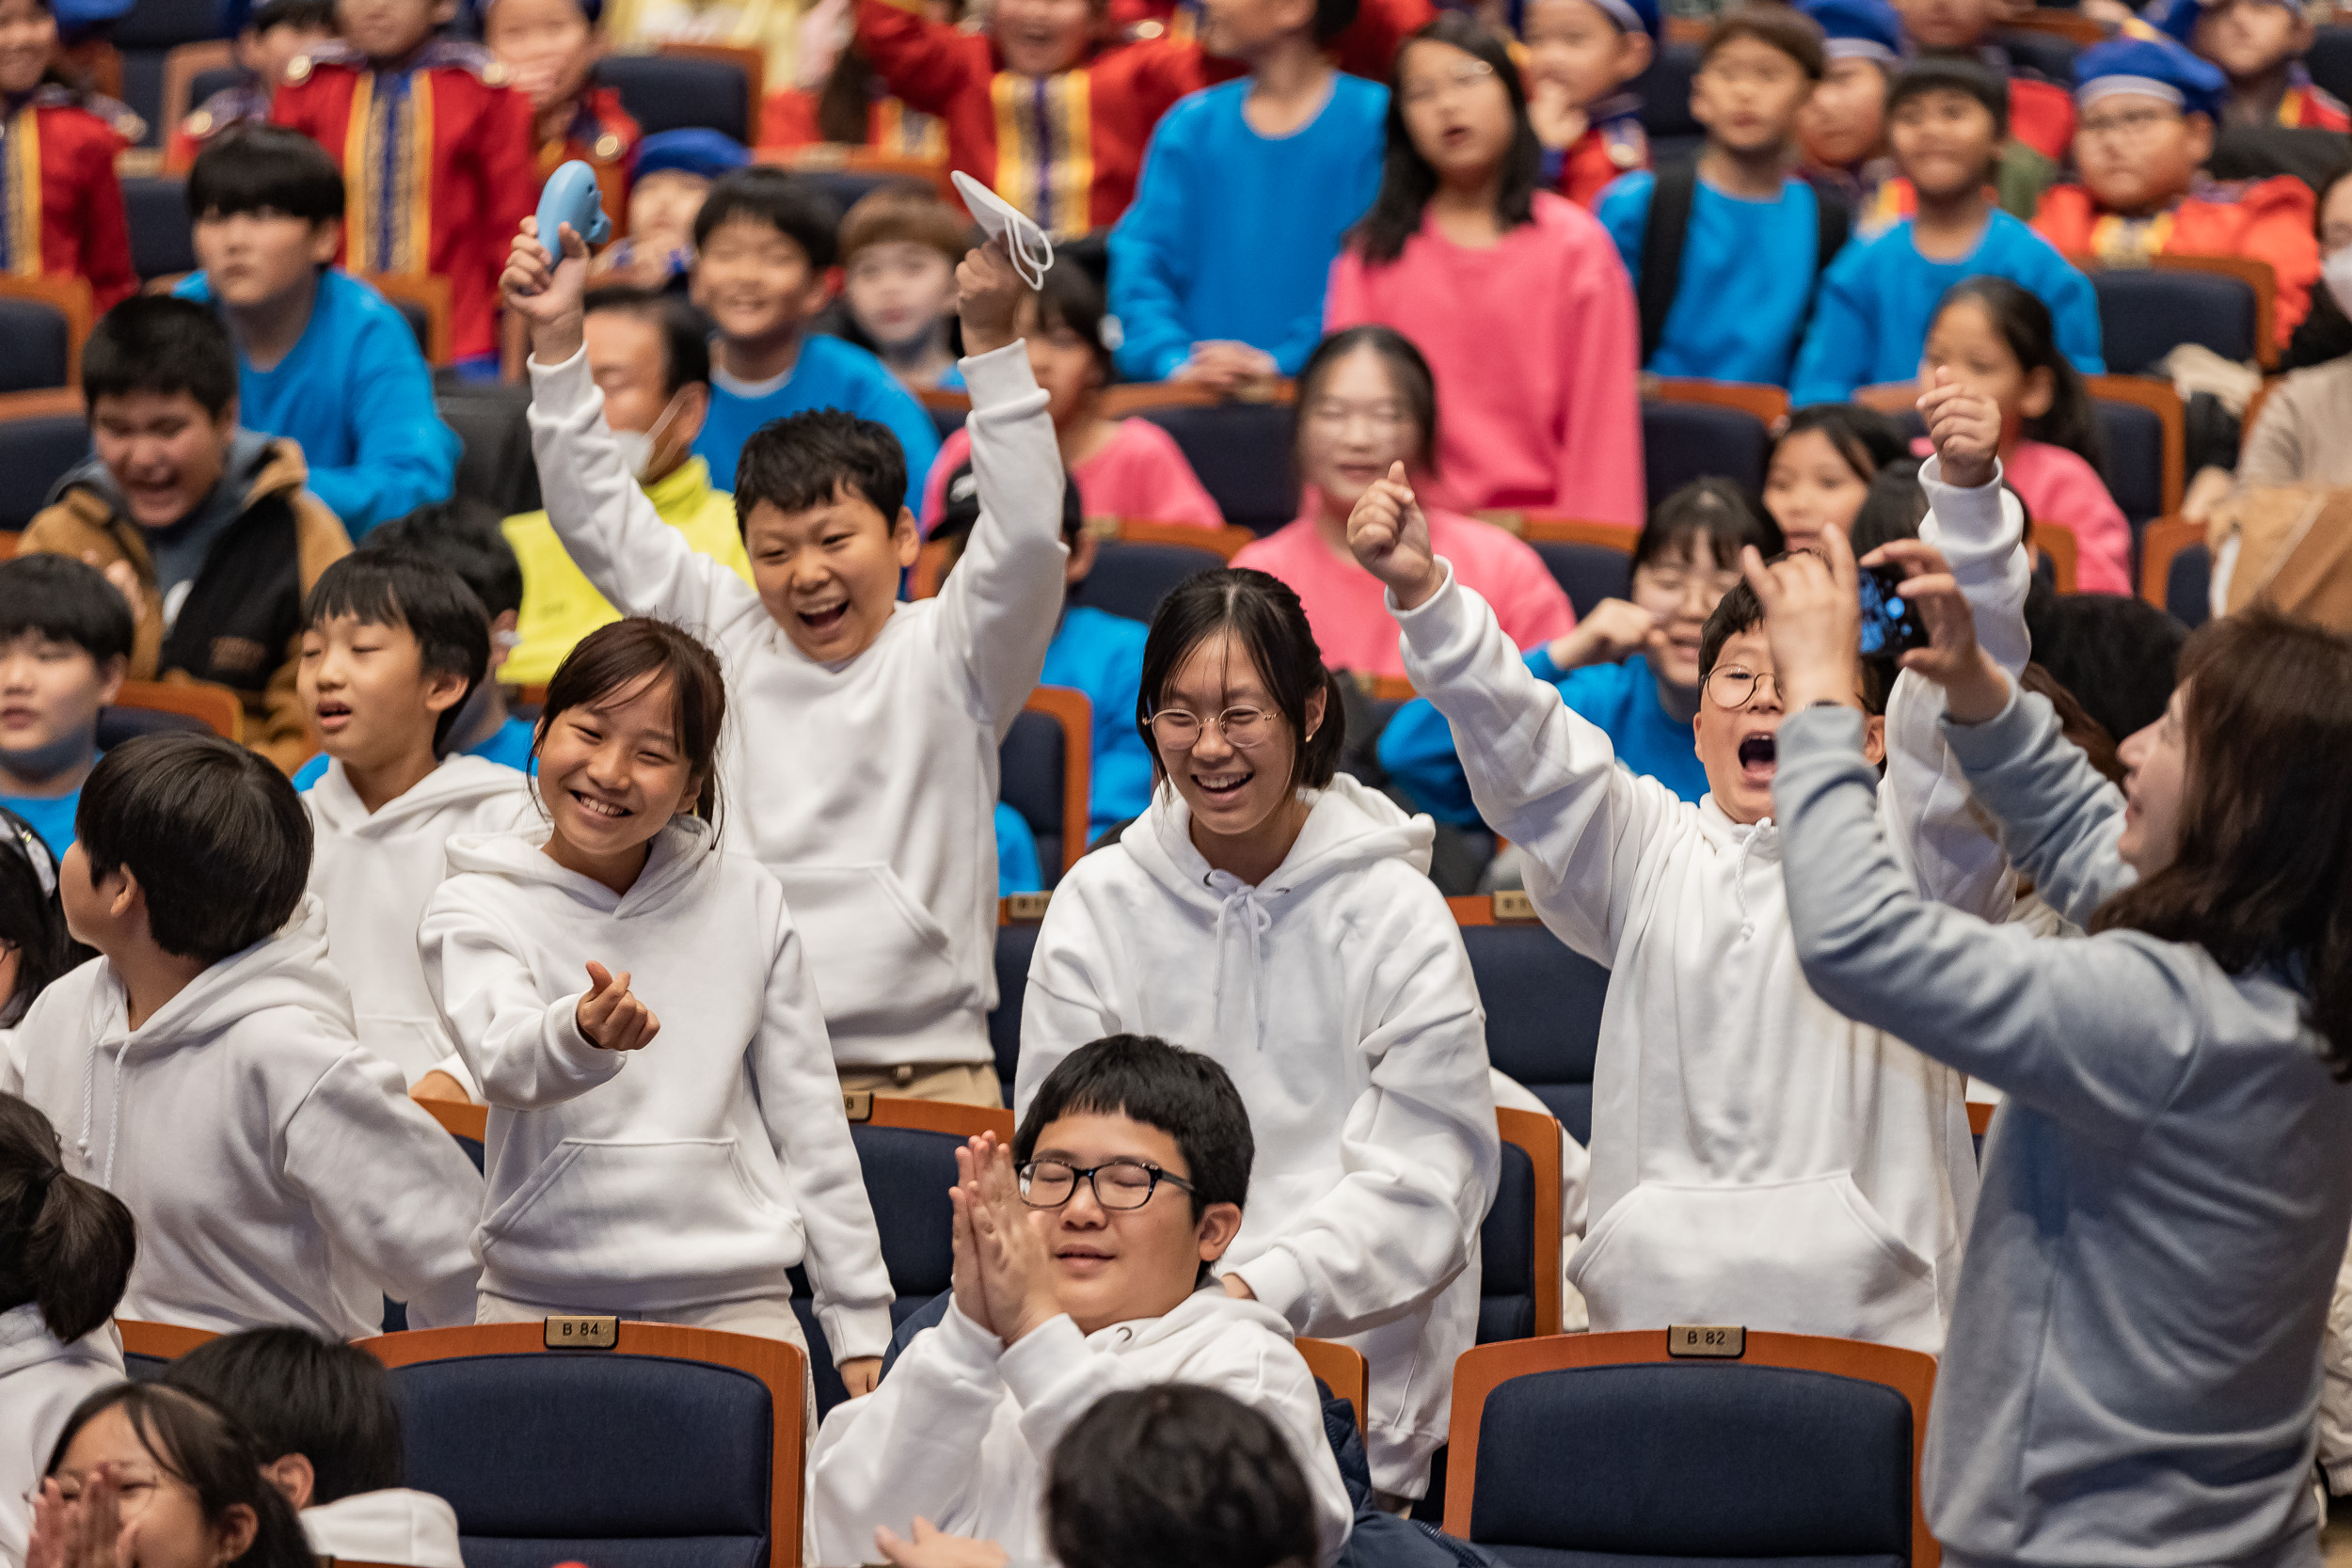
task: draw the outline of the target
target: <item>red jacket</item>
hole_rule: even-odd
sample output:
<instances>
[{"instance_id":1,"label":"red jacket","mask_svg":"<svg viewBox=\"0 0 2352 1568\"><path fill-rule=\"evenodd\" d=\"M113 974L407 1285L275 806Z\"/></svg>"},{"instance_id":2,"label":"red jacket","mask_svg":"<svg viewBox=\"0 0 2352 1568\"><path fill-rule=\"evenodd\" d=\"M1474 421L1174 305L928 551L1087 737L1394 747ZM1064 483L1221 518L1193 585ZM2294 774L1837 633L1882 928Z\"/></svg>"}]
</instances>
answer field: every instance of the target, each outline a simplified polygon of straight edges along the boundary
<instances>
[{"instance_id":1,"label":"red jacket","mask_svg":"<svg viewBox=\"0 0 2352 1568\"><path fill-rule=\"evenodd\" d=\"M138 117L115 101L45 83L0 121L0 160L6 160L0 189L12 198L0 205L0 274L79 276L90 284L95 310L102 312L136 290L124 202L115 170L116 154L144 135Z\"/></svg>"},{"instance_id":2,"label":"red jacket","mask_svg":"<svg viewBox=\"0 0 2352 1568\"><path fill-rule=\"evenodd\" d=\"M876 98L869 106L864 147L886 155L945 163L947 153L944 128L937 118L911 110L898 98ZM790 150L825 141L818 124L816 94L801 89L784 89L769 93L763 110L758 144L761 149Z\"/></svg>"},{"instance_id":3,"label":"red jacket","mask_svg":"<svg viewBox=\"0 0 2352 1568\"><path fill-rule=\"evenodd\" d=\"M2277 122L2284 128L2313 129L2341 133L2352 132L2352 114L2344 103L2311 81L2307 71L2299 63L2291 70L2290 84L2280 100Z\"/></svg>"},{"instance_id":4,"label":"red jacket","mask_svg":"<svg viewBox=\"0 0 2352 1568\"><path fill-rule=\"evenodd\" d=\"M858 0L857 40L876 71L907 106L945 121L948 162L1028 213L1055 238L1073 238L1115 222L1131 202L1146 143L1160 116L1181 97L1206 84L1199 49L1163 39L1111 47L1070 70L1041 79L1002 71L990 39L930 21L891 0Z\"/></svg>"},{"instance_id":5,"label":"red jacket","mask_svg":"<svg viewBox=\"0 0 2352 1568\"><path fill-rule=\"evenodd\" d=\"M2032 226L2061 251L2130 261L2156 254L2246 256L2269 262L2276 277L2273 321L2275 338L2282 347L2311 309L2311 289L2319 277L2321 261L2314 230L2315 201L2309 186L2293 176L2279 176L2261 181L2206 185L2197 196L2183 198L2168 212L2137 222L2098 210L2088 189L2076 184L2054 187L2043 198Z\"/></svg>"},{"instance_id":6,"label":"red jacket","mask_svg":"<svg viewBox=\"0 0 2352 1568\"><path fill-rule=\"evenodd\" d=\"M636 149L643 136L640 126L623 106L617 88L592 86L583 91L564 137L540 146L535 166L536 183L540 185L564 162L576 160L589 164L596 174L603 208L614 226L614 234L626 234L628 194Z\"/></svg>"},{"instance_id":7,"label":"red jacket","mask_svg":"<svg viewBox=\"0 0 2352 1568\"><path fill-rule=\"evenodd\" d=\"M342 261L350 271L438 276L450 282L452 349L460 359L497 352L497 281L521 218L532 213L538 191L533 112L527 95L507 86L504 68L480 47L434 40L398 69L373 70L364 56L339 45L295 60L273 103L271 119L308 134L336 158L345 176L348 201Z\"/></svg>"},{"instance_id":8,"label":"red jacket","mask_svg":"<svg viewBox=\"0 0 2352 1568\"><path fill-rule=\"evenodd\" d=\"M2069 161L2075 122L2075 107L2073 96L2065 87L2045 82L2012 76L2008 85L2010 135L2061 165Z\"/></svg>"},{"instance_id":9,"label":"red jacket","mask_svg":"<svg viewBox=\"0 0 2352 1568\"><path fill-rule=\"evenodd\" d=\"M1333 40L1332 52L1341 70L1385 84L1390 81L1395 55L1405 40L1437 15L1432 0L1362 0L1357 19ZM1199 0L1110 0L1108 16L1121 35L1146 40L1164 37L1182 42L1194 41L1198 24ZM1209 81L1224 81L1243 73L1244 68L1237 61L1211 57L1206 61Z\"/></svg>"}]
</instances>

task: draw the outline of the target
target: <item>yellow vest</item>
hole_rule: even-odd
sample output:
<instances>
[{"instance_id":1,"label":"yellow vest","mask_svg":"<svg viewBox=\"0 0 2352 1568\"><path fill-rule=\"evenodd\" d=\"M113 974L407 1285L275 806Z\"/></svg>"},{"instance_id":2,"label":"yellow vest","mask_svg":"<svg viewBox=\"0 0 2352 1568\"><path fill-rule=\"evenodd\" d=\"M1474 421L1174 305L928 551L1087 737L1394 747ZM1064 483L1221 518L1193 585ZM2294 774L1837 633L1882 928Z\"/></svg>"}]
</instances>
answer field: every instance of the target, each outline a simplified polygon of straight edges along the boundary
<instances>
[{"instance_id":1,"label":"yellow vest","mask_svg":"<svg viewBox=\"0 0 2352 1568\"><path fill-rule=\"evenodd\" d=\"M620 612L600 595L566 553L545 511L505 518L501 528L522 568L524 590L517 629L520 640L500 673L503 685L544 686L575 644L590 632L620 619ZM730 493L713 489L705 459L693 457L644 489L662 520L679 531L696 551L717 560L750 583L752 577Z\"/></svg>"}]
</instances>

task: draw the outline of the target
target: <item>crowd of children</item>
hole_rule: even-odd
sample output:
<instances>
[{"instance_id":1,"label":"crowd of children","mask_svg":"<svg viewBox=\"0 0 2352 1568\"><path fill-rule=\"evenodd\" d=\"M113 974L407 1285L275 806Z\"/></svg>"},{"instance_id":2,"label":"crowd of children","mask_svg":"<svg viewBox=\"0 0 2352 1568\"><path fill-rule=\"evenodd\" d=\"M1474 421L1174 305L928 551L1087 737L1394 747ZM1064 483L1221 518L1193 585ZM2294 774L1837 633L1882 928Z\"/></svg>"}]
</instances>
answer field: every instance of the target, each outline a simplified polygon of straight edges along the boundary
<instances>
[{"instance_id":1,"label":"crowd of children","mask_svg":"<svg viewBox=\"0 0 2352 1568\"><path fill-rule=\"evenodd\" d=\"M2169 257L2259 259L2288 376L2198 488L2200 515L2352 473L2352 177L2249 172L2222 131L2352 131L2300 62L2316 36L2299 0L2161 0L2048 79L2011 57L1996 0L1746 0L1696 31L1644 0L1430 8L1419 0L996 0L969 18L914 0L263 0L235 36L240 79L169 129L199 271L139 288L115 160L143 128L87 78L47 0L0 0L0 274L48 276L91 307L72 380L90 435L0 566L0 1568L299 1568L306 1556L463 1568L450 1504L405 1487L391 1386L358 1340L382 1330L601 1313L761 1337L823 1354L847 1401L802 1390L811 1560L1140 1562L1383 1563L1382 1515L1431 1513L1456 1359L1481 1337L1482 1227L1508 1176L1494 1111L1543 1102L1489 1063L1486 1009L1448 892L1516 884L1557 941L1605 970L1587 1145L1563 1137L1566 1293L1598 1332L1704 1322L1874 1341L1943 1357L1923 1501L1956 1560L2177 1564L2308 1560L2325 1364L2351 1366L2344 1069L2352 1045L2352 645L2258 608L2193 635L2134 597L2143 544L2117 497L2097 273ZM644 132L597 62L661 39L756 47L773 67L772 142L839 132L921 147L1000 202L900 179L856 200L707 127ZM959 1145L947 1292L901 1304L846 1107L868 1094L1010 1107L1013 1130ZM1089 796L1051 874L1001 789L1001 748L1041 684L1084 693ZM1219 454L1127 409L1141 383L1160 405L1283 404L1293 487L1237 551ZM1751 477L1656 481L1643 400L1685 378L1720 402L1784 402ZM1134 527L1228 557L1129 619L1089 595ZM501 397L538 505L487 506L461 401ZM1529 517L1623 546L1622 581L1572 601ZM218 1334L154 1385L126 1385L116 1317ZM1361 1439L1331 1434L1300 1337L1362 1353ZM242 745L128 705L157 681L226 689ZM1650 145L1642 85L1690 41L1692 146ZM539 227L542 182L587 164L613 237ZM999 894L1053 883L1025 974L999 974ZM1863 585L1899 580L1909 651L1866 641ZM455 1101L487 1118L478 1164L435 1119ZM1970 1090L2008 1097L1979 1151Z\"/></svg>"}]
</instances>

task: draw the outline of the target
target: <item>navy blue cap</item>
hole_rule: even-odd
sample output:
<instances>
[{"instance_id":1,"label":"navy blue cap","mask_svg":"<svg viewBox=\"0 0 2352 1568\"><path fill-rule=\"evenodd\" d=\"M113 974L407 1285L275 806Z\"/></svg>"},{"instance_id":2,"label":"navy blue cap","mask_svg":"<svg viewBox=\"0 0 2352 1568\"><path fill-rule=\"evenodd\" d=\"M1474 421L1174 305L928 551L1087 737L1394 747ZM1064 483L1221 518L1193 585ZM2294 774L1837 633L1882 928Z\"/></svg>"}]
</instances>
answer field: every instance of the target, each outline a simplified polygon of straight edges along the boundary
<instances>
[{"instance_id":1,"label":"navy blue cap","mask_svg":"<svg viewBox=\"0 0 2352 1568\"><path fill-rule=\"evenodd\" d=\"M651 173L665 170L682 171L712 180L750 163L749 151L733 138L718 131L703 128L690 128L658 133L644 137L639 144L633 173L639 180Z\"/></svg>"},{"instance_id":2,"label":"navy blue cap","mask_svg":"<svg viewBox=\"0 0 2352 1568\"><path fill-rule=\"evenodd\" d=\"M1855 57L1869 58L1891 67L1898 63L1901 53L1902 34L1900 17L1886 0L1803 0L1798 8L1820 26L1825 36L1825 54L1831 60Z\"/></svg>"},{"instance_id":3,"label":"navy blue cap","mask_svg":"<svg viewBox=\"0 0 2352 1568\"><path fill-rule=\"evenodd\" d=\"M1655 44L1660 38L1662 24L1658 0L1590 0L1623 32L1640 31L1646 34Z\"/></svg>"},{"instance_id":4,"label":"navy blue cap","mask_svg":"<svg viewBox=\"0 0 2352 1568\"><path fill-rule=\"evenodd\" d=\"M2143 14L2141 20L2147 24L2186 46L2193 46L2196 26L2207 9L2216 8L2212 0L2156 0ZM2303 0L2265 0L2265 3L2281 5L2298 17L2304 15ZM2127 23L2125 31L2131 35L2132 27Z\"/></svg>"},{"instance_id":5,"label":"navy blue cap","mask_svg":"<svg viewBox=\"0 0 2352 1568\"><path fill-rule=\"evenodd\" d=\"M2077 104L2085 106L2113 93L2137 92L2167 99L2186 112L2218 115L2227 94L2227 79L2219 69L2169 40L2118 38L2090 48L2077 56L2073 70Z\"/></svg>"}]
</instances>

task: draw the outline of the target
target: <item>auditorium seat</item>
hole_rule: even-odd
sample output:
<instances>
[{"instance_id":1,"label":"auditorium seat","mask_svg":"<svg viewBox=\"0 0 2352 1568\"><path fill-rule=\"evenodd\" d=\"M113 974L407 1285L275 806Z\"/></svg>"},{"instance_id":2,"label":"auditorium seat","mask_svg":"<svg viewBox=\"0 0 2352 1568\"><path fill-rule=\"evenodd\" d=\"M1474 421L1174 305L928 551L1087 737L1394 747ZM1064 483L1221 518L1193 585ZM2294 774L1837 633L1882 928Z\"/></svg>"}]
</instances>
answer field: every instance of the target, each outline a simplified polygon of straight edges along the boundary
<instances>
[{"instance_id":1,"label":"auditorium seat","mask_svg":"<svg viewBox=\"0 0 2352 1568\"><path fill-rule=\"evenodd\" d=\"M1177 542L1130 543L1107 539L1100 544L1093 567L1087 578L1071 594L1071 601L1149 625L1160 603L1177 584L1201 571L1218 569L1228 559L1214 548Z\"/></svg>"},{"instance_id":2,"label":"auditorium seat","mask_svg":"<svg viewBox=\"0 0 2352 1568\"><path fill-rule=\"evenodd\" d=\"M1590 1144L1593 1069L1609 971L1571 951L1532 916L1522 895L1451 898L1486 1015L1486 1042L1492 1066L1536 1094L1578 1143Z\"/></svg>"},{"instance_id":3,"label":"auditorium seat","mask_svg":"<svg viewBox=\"0 0 2352 1568\"><path fill-rule=\"evenodd\" d=\"M185 181L182 175L128 176L120 181L127 216L134 270L143 282L197 270L191 225L186 208Z\"/></svg>"},{"instance_id":4,"label":"auditorium seat","mask_svg":"<svg viewBox=\"0 0 2352 1568\"><path fill-rule=\"evenodd\" d=\"M995 935L994 968L998 990L998 1003L989 1016L989 1029L1003 1093L1009 1105L1011 1101L1019 1053L1022 1014L1026 977L1037 941L1044 904L1037 895L1003 900L1003 914Z\"/></svg>"},{"instance_id":5,"label":"auditorium seat","mask_svg":"<svg viewBox=\"0 0 2352 1568\"><path fill-rule=\"evenodd\" d=\"M1168 430L1228 523L1264 536L1294 519L1298 512L1300 492L1293 463L1294 407L1282 402L1230 402L1200 405L1145 406L1136 412Z\"/></svg>"},{"instance_id":6,"label":"auditorium seat","mask_svg":"<svg viewBox=\"0 0 2352 1568\"><path fill-rule=\"evenodd\" d=\"M617 89L624 106L646 135L687 128L708 128L750 146L757 116L742 69L729 61L681 55L608 54L596 67L597 80Z\"/></svg>"},{"instance_id":7,"label":"auditorium seat","mask_svg":"<svg viewBox=\"0 0 2352 1568\"><path fill-rule=\"evenodd\" d=\"M2090 273L2100 312L2103 356L2109 373L2150 374L2157 362L2181 343L2198 343L2236 363L2258 357L2257 306L2254 291L2241 279L2220 274L2166 267L2098 268Z\"/></svg>"},{"instance_id":8,"label":"auditorium seat","mask_svg":"<svg viewBox=\"0 0 2352 1568\"><path fill-rule=\"evenodd\" d=\"M1726 406L1688 402L1645 399L1641 404L1646 493L1653 507L1690 481L1706 477L1725 477L1754 492L1762 488L1770 437L1765 425L1751 414Z\"/></svg>"},{"instance_id":9,"label":"auditorium seat","mask_svg":"<svg viewBox=\"0 0 2352 1568\"><path fill-rule=\"evenodd\" d=\"M1496 1195L1481 1229L1481 1295L1476 1342L1483 1343L1560 1333L1562 1264L1560 1128L1551 1117L1503 1107L1498 1111L1502 1161Z\"/></svg>"},{"instance_id":10,"label":"auditorium seat","mask_svg":"<svg viewBox=\"0 0 2352 1568\"><path fill-rule=\"evenodd\" d=\"M0 531L20 532L43 505L56 482L87 459L91 451L88 431L79 395L60 390L0 396Z\"/></svg>"},{"instance_id":11,"label":"auditorium seat","mask_svg":"<svg viewBox=\"0 0 2352 1568\"><path fill-rule=\"evenodd\" d=\"M72 346L71 324L60 310L45 301L0 295L0 393L26 391L66 388L71 377Z\"/></svg>"},{"instance_id":12,"label":"auditorium seat","mask_svg":"<svg viewBox=\"0 0 2352 1568\"><path fill-rule=\"evenodd\" d=\"M1035 690L1000 744L999 799L1021 816L1036 838L1041 871L1049 889L1085 849L1090 784L1091 715L1086 694L1067 688L1041 687Z\"/></svg>"}]
</instances>

